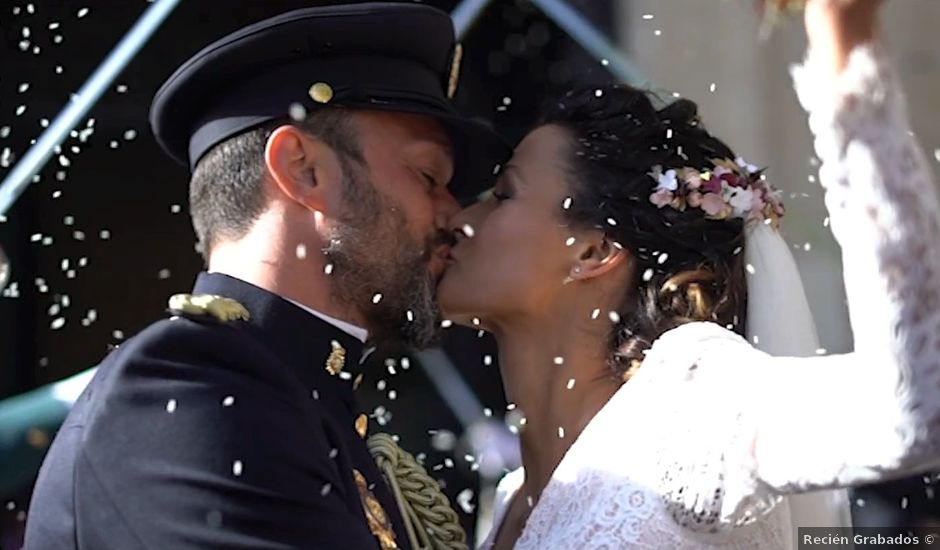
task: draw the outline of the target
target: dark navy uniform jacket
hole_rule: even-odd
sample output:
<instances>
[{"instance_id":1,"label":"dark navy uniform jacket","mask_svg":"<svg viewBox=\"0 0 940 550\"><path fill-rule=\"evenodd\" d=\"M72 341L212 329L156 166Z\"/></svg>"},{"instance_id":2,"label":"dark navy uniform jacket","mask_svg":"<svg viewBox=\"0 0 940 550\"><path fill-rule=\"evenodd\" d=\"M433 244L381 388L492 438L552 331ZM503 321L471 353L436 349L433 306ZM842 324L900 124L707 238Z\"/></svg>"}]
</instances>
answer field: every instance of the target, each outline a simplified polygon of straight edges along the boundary
<instances>
[{"instance_id":1,"label":"dark navy uniform jacket","mask_svg":"<svg viewBox=\"0 0 940 550\"><path fill-rule=\"evenodd\" d=\"M55 438L42 467L28 514L26 549L185 549L189 548L314 549L376 549L380 545L368 526L353 470L361 471L393 523L398 546L407 549L408 543L396 505L354 424L359 414L351 382L328 373L324 367L336 341L347 350L346 369L355 369L364 348L361 341L272 293L222 274L201 274L193 294L216 294L237 300L250 312L251 320L224 323L180 317L155 323L108 355Z\"/></svg>"}]
</instances>

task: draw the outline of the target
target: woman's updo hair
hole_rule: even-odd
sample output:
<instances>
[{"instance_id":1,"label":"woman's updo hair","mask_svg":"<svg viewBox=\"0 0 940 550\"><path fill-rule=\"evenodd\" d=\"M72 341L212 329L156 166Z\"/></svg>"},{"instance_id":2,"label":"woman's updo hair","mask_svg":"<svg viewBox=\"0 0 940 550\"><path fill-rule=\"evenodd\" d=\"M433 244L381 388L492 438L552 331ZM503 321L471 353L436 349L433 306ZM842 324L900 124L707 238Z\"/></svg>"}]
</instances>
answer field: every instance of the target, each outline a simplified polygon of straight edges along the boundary
<instances>
[{"instance_id":1,"label":"woman's updo hair","mask_svg":"<svg viewBox=\"0 0 940 550\"><path fill-rule=\"evenodd\" d=\"M609 360L615 374L626 380L640 364L653 341L666 331L691 321L712 321L743 334L746 310L746 284L743 260L744 220L737 218L710 220L700 208L679 210L668 205L659 208L649 200L657 184L648 174L659 164L664 171L689 167L704 171L714 169L711 159L735 159L732 150L701 127L696 103L682 98L657 111L647 92L621 85L606 85L574 90L547 104L539 125L552 124L566 129L572 138L568 164L571 201L561 214L574 227L603 229L608 238L629 251L634 260L631 286L613 318Z\"/></svg>"}]
</instances>

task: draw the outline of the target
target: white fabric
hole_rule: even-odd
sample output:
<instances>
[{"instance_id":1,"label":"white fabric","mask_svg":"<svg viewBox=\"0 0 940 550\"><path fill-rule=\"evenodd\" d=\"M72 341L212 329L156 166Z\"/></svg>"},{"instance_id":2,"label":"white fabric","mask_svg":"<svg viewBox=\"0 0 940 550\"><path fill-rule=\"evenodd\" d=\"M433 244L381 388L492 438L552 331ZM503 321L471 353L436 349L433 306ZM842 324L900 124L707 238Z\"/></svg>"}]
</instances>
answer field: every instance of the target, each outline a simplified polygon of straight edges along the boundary
<instances>
[{"instance_id":1,"label":"white fabric","mask_svg":"<svg viewBox=\"0 0 940 550\"><path fill-rule=\"evenodd\" d=\"M324 321L334 326L364 343L368 340L368 331L355 325L327 315L296 301L285 298L288 301Z\"/></svg>"},{"instance_id":2,"label":"white fabric","mask_svg":"<svg viewBox=\"0 0 940 550\"><path fill-rule=\"evenodd\" d=\"M814 75L814 58L794 72L801 103L809 111L833 233L842 246L844 275L856 351L848 354L812 357L775 357L755 348L738 335L712 323L690 323L667 332L655 342L639 370L596 415L566 453L535 506L515 547L520 550L556 548L784 549L792 544L788 495L876 482L940 466L940 253L940 206L927 162L910 134L898 81L880 50L857 48L835 92ZM519 471L500 483L494 533L523 477ZM776 332L795 329L777 322Z\"/></svg>"},{"instance_id":3,"label":"white fabric","mask_svg":"<svg viewBox=\"0 0 940 550\"><path fill-rule=\"evenodd\" d=\"M747 267L748 308L747 313L747 339L758 349L775 356L808 357L814 356L819 348L818 336L812 314L795 260L783 236L768 224L756 223L747 228L744 254ZM848 493L844 488L787 496L791 519L791 548L798 548L799 527L851 527L852 523ZM803 407L799 400L794 400L790 407Z\"/></svg>"}]
</instances>

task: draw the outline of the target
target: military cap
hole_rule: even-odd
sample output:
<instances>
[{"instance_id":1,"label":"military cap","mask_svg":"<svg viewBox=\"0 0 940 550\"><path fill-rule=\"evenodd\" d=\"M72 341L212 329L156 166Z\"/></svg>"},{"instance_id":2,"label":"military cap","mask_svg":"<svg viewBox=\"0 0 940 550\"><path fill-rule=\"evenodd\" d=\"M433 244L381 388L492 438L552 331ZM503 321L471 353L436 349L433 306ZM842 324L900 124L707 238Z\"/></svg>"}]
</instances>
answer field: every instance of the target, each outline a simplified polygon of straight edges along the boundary
<instances>
[{"instance_id":1,"label":"military cap","mask_svg":"<svg viewBox=\"0 0 940 550\"><path fill-rule=\"evenodd\" d=\"M192 170L203 155L220 142L277 119L287 121L292 106L299 103L307 113L326 105L421 114L435 118L448 130L455 147L455 175L450 188L456 196L466 198L479 192L492 178L495 165L508 158L511 149L486 123L461 116L450 103L459 69L460 46L455 43L453 24L447 13L425 5L383 2L312 7L295 10L249 25L208 45L179 67L158 90L151 106L150 123L157 142L171 157Z\"/></svg>"}]
</instances>

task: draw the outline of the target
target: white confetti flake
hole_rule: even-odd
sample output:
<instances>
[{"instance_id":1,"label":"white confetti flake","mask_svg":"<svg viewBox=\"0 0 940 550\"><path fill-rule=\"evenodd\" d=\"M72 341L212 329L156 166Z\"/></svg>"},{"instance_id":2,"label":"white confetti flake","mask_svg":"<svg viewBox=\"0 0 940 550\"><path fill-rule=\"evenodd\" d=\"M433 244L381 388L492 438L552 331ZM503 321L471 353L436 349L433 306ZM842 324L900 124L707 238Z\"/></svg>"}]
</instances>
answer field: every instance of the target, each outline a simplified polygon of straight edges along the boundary
<instances>
[{"instance_id":1,"label":"white confetti flake","mask_svg":"<svg viewBox=\"0 0 940 550\"><path fill-rule=\"evenodd\" d=\"M396 400L397 398L397 391L395 390L390 390L388 394L389 401L390 400Z\"/></svg>"},{"instance_id":2,"label":"white confetti flake","mask_svg":"<svg viewBox=\"0 0 940 550\"><path fill-rule=\"evenodd\" d=\"M654 274L654 270L651 268L647 268L644 272L642 276L643 281L645 282L649 282L652 278Z\"/></svg>"},{"instance_id":3,"label":"white confetti flake","mask_svg":"<svg viewBox=\"0 0 940 550\"><path fill-rule=\"evenodd\" d=\"M119 330L114 330L112 334L113 338L120 340L124 339L124 335L123 331Z\"/></svg>"},{"instance_id":4,"label":"white confetti flake","mask_svg":"<svg viewBox=\"0 0 940 550\"><path fill-rule=\"evenodd\" d=\"M89 12L89 8L85 7L82 8L77 11L77 18L82 18L86 16Z\"/></svg>"},{"instance_id":5,"label":"white confetti flake","mask_svg":"<svg viewBox=\"0 0 940 550\"><path fill-rule=\"evenodd\" d=\"M507 411L511 411L515 409L516 408L516 404L514 403L509 403L508 405L507 403L506 409Z\"/></svg>"},{"instance_id":6,"label":"white confetti flake","mask_svg":"<svg viewBox=\"0 0 940 550\"><path fill-rule=\"evenodd\" d=\"M803 245L804 252L805 251L810 251L812 246L811 243L807 242Z\"/></svg>"},{"instance_id":7,"label":"white confetti flake","mask_svg":"<svg viewBox=\"0 0 940 550\"><path fill-rule=\"evenodd\" d=\"M27 110L27 106L25 105L19 105L16 109L15 114L16 116L20 116L24 114Z\"/></svg>"},{"instance_id":8,"label":"white confetti flake","mask_svg":"<svg viewBox=\"0 0 940 550\"><path fill-rule=\"evenodd\" d=\"M380 293L376 293L372 298L372 303L374 304L378 304L382 299L382 294Z\"/></svg>"},{"instance_id":9,"label":"white confetti flake","mask_svg":"<svg viewBox=\"0 0 940 550\"><path fill-rule=\"evenodd\" d=\"M413 311L410 309L406 311L406 319L409 323L414 321L414 315Z\"/></svg>"},{"instance_id":10,"label":"white confetti flake","mask_svg":"<svg viewBox=\"0 0 940 550\"><path fill-rule=\"evenodd\" d=\"M908 506L909 502L909 498L906 496L901 498L900 507L902 510L906 510Z\"/></svg>"},{"instance_id":11,"label":"white confetti flake","mask_svg":"<svg viewBox=\"0 0 940 550\"><path fill-rule=\"evenodd\" d=\"M58 158L59 163L62 167L66 168L70 166L70 160L64 155L60 155Z\"/></svg>"},{"instance_id":12,"label":"white confetti flake","mask_svg":"<svg viewBox=\"0 0 940 550\"><path fill-rule=\"evenodd\" d=\"M479 318L474 317L471 321L474 326L480 326L481 322Z\"/></svg>"},{"instance_id":13,"label":"white confetti flake","mask_svg":"<svg viewBox=\"0 0 940 550\"><path fill-rule=\"evenodd\" d=\"M493 362L493 357L488 354L483 356L483 365L486 366L491 366Z\"/></svg>"},{"instance_id":14,"label":"white confetti flake","mask_svg":"<svg viewBox=\"0 0 940 550\"><path fill-rule=\"evenodd\" d=\"M311 397L315 400L319 400L319 394L318 390L314 389L313 389L311 393Z\"/></svg>"},{"instance_id":15,"label":"white confetti flake","mask_svg":"<svg viewBox=\"0 0 940 550\"><path fill-rule=\"evenodd\" d=\"M568 210L571 206L572 202L572 197L568 197L564 200L563 204L563 208L564 210Z\"/></svg>"},{"instance_id":16,"label":"white confetti flake","mask_svg":"<svg viewBox=\"0 0 940 550\"><path fill-rule=\"evenodd\" d=\"M644 14L642 17L642 19L647 20L651 20L655 17L654 16L653 14Z\"/></svg>"},{"instance_id":17,"label":"white confetti flake","mask_svg":"<svg viewBox=\"0 0 940 550\"><path fill-rule=\"evenodd\" d=\"M575 237L569 237L566 241L566 246L572 246L576 241Z\"/></svg>"},{"instance_id":18,"label":"white confetti flake","mask_svg":"<svg viewBox=\"0 0 940 550\"><path fill-rule=\"evenodd\" d=\"M757 272L756 271L753 265L749 263L746 266L746 270L749 274L753 275Z\"/></svg>"},{"instance_id":19,"label":"white confetti flake","mask_svg":"<svg viewBox=\"0 0 940 550\"><path fill-rule=\"evenodd\" d=\"M50 24L49 22L48 29L51 30L56 30L60 27L60 23L58 22L51 22Z\"/></svg>"},{"instance_id":20,"label":"white confetti flake","mask_svg":"<svg viewBox=\"0 0 940 550\"><path fill-rule=\"evenodd\" d=\"M574 388L576 381L574 378L570 378L566 386L567 389L570 390Z\"/></svg>"},{"instance_id":21,"label":"white confetti flake","mask_svg":"<svg viewBox=\"0 0 940 550\"><path fill-rule=\"evenodd\" d=\"M169 269L166 268L162 269L158 272L158 279L162 280L169 279L171 276L171 272Z\"/></svg>"},{"instance_id":22,"label":"white confetti flake","mask_svg":"<svg viewBox=\"0 0 940 550\"><path fill-rule=\"evenodd\" d=\"M600 308L596 308L592 311L591 317L592 321L598 319L601 312Z\"/></svg>"},{"instance_id":23,"label":"white confetti flake","mask_svg":"<svg viewBox=\"0 0 940 550\"><path fill-rule=\"evenodd\" d=\"M166 407L166 411L171 414L174 413L177 408L177 400L175 399L171 399L167 402Z\"/></svg>"},{"instance_id":24,"label":"white confetti flake","mask_svg":"<svg viewBox=\"0 0 940 550\"><path fill-rule=\"evenodd\" d=\"M717 87L716 83L712 82L709 87L709 91L713 93L715 92Z\"/></svg>"},{"instance_id":25,"label":"white confetti flake","mask_svg":"<svg viewBox=\"0 0 940 550\"><path fill-rule=\"evenodd\" d=\"M300 122L306 119L307 115L307 109L301 104L296 102L289 105L288 113L291 119L297 122Z\"/></svg>"},{"instance_id":26,"label":"white confetti flake","mask_svg":"<svg viewBox=\"0 0 940 550\"><path fill-rule=\"evenodd\" d=\"M332 263L328 263L324 268L324 273L327 275L331 275L334 269L334 267Z\"/></svg>"},{"instance_id":27,"label":"white confetti flake","mask_svg":"<svg viewBox=\"0 0 940 550\"><path fill-rule=\"evenodd\" d=\"M135 139L137 135L137 131L133 129L127 129L123 134L123 138L127 141L131 141Z\"/></svg>"},{"instance_id":28,"label":"white confetti flake","mask_svg":"<svg viewBox=\"0 0 940 550\"><path fill-rule=\"evenodd\" d=\"M53 43L57 44L61 44L63 42L64 38L62 35L54 35L53 39Z\"/></svg>"},{"instance_id":29,"label":"white confetti flake","mask_svg":"<svg viewBox=\"0 0 940 550\"><path fill-rule=\"evenodd\" d=\"M106 240L110 239L110 231L105 229L100 231L99 235L102 240Z\"/></svg>"},{"instance_id":30,"label":"white confetti flake","mask_svg":"<svg viewBox=\"0 0 940 550\"><path fill-rule=\"evenodd\" d=\"M667 261L669 257L668 253L663 252L665 253L660 254L658 258L658 264L662 265L663 264Z\"/></svg>"},{"instance_id":31,"label":"white confetti flake","mask_svg":"<svg viewBox=\"0 0 940 550\"><path fill-rule=\"evenodd\" d=\"M611 226L617 226L617 223L615 219L611 218L607 218L607 223Z\"/></svg>"},{"instance_id":32,"label":"white confetti flake","mask_svg":"<svg viewBox=\"0 0 940 550\"><path fill-rule=\"evenodd\" d=\"M11 511L13 511L14 510L16 506L14 501L8 501L6 505L6 510Z\"/></svg>"},{"instance_id":33,"label":"white confetti flake","mask_svg":"<svg viewBox=\"0 0 940 550\"><path fill-rule=\"evenodd\" d=\"M597 97L599 98L603 96L603 90L599 89L596 89L595 92L595 97Z\"/></svg>"},{"instance_id":34,"label":"white confetti flake","mask_svg":"<svg viewBox=\"0 0 940 550\"><path fill-rule=\"evenodd\" d=\"M408 370L410 367L410 359L406 357L403 357L400 362L401 366L403 370Z\"/></svg>"},{"instance_id":35,"label":"white confetti flake","mask_svg":"<svg viewBox=\"0 0 940 550\"><path fill-rule=\"evenodd\" d=\"M331 483L325 483L321 489L320 494L324 497L328 496L331 491L332 487Z\"/></svg>"},{"instance_id":36,"label":"white confetti flake","mask_svg":"<svg viewBox=\"0 0 940 550\"><path fill-rule=\"evenodd\" d=\"M453 324L454 323L450 320L444 319L441 323L441 327L447 329L445 328L450 328Z\"/></svg>"},{"instance_id":37,"label":"white confetti flake","mask_svg":"<svg viewBox=\"0 0 940 550\"><path fill-rule=\"evenodd\" d=\"M472 502L474 495L474 491L468 488L466 488L459 493L456 498L458 504L465 514L471 514L475 510L475 506Z\"/></svg>"},{"instance_id":38,"label":"white confetti flake","mask_svg":"<svg viewBox=\"0 0 940 550\"><path fill-rule=\"evenodd\" d=\"M815 353L818 355L824 355L827 353L827 349L825 348L819 348L815 350Z\"/></svg>"},{"instance_id":39,"label":"white confetti flake","mask_svg":"<svg viewBox=\"0 0 940 550\"><path fill-rule=\"evenodd\" d=\"M483 413L485 417L492 417L493 412L492 409L491 409L487 407L483 409Z\"/></svg>"},{"instance_id":40,"label":"white confetti flake","mask_svg":"<svg viewBox=\"0 0 940 550\"><path fill-rule=\"evenodd\" d=\"M59 65L55 67L55 73L57 74L61 74L64 72L64 68L60 65Z\"/></svg>"},{"instance_id":41,"label":"white confetti flake","mask_svg":"<svg viewBox=\"0 0 940 550\"><path fill-rule=\"evenodd\" d=\"M298 259L305 259L307 255L307 251L306 246L305 244L297 244L295 254Z\"/></svg>"},{"instance_id":42,"label":"white confetti flake","mask_svg":"<svg viewBox=\"0 0 940 550\"><path fill-rule=\"evenodd\" d=\"M503 105L507 106L511 105L512 101L510 97L506 96L502 98L502 101Z\"/></svg>"},{"instance_id":43,"label":"white confetti flake","mask_svg":"<svg viewBox=\"0 0 940 550\"><path fill-rule=\"evenodd\" d=\"M605 67L609 66L609 62L610 63L608 59L602 59L601 61L601 65Z\"/></svg>"},{"instance_id":44,"label":"white confetti flake","mask_svg":"<svg viewBox=\"0 0 940 550\"><path fill-rule=\"evenodd\" d=\"M470 238L474 237L475 233L475 232L472 226L468 224L463 224L465 225L461 228L463 232L466 237Z\"/></svg>"},{"instance_id":45,"label":"white confetti flake","mask_svg":"<svg viewBox=\"0 0 940 550\"><path fill-rule=\"evenodd\" d=\"M128 90L128 86L124 84L119 84L116 88L117 93L118 93L122 94L127 92Z\"/></svg>"},{"instance_id":46,"label":"white confetti flake","mask_svg":"<svg viewBox=\"0 0 940 550\"><path fill-rule=\"evenodd\" d=\"M2 126L4 127L0 127L0 138L6 139L9 136L11 131L11 127L9 126Z\"/></svg>"},{"instance_id":47,"label":"white confetti flake","mask_svg":"<svg viewBox=\"0 0 940 550\"><path fill-rule=\"evenodd\" d=\"M609 318L612 323L619 323L620 319L620 315L615 311L611 311L609 314Z\"/></svg>"},{"instance_id":48,"label":"white confetti flake","mask_svg":"<svg viewBox=\"0 0 940 550\"><path fill-rule=\"evenodd\" d=\"M119 142L115 140L111 140L109 143L109 147L112 149L117 149L119 146Z\"/></svg>"},{"instance_id":49,"label":"white confetti flake","mask_svg":"<svg viewBox=\"0 0 940 550\"><path fill-rule=\"evenodd\" d=\"M13 162L15 156L13 152L9 147L5 147L0 155L0 167L6 168L10 166Z\"/></svg>"},{"instance_id":50,"label":"white confetti flake","mask_svg":"<svg viewBox=\"0 0 940 550\"><path fill-rule=\"evenodd\" d=\"M555 365L559 366L564 364L564 358L560 356L555 356L557 357L554 357L553 361Z\"/></svg>"},{"instance_id":51,"label":"white confetti flake","mask_svg":"<svg viewBox=\"0 0 940 550\"><path fill-rule=\"evenodd\" d=\"M24 93L29 90L30 86L30 84L25 82L20 84L19 85L17 89L19 94L20 93Z\"/></svg>"},{"instance_id":52,"label":"white confetti flake","mask_svg":"<svg viewBox=\"0 0 940 550\"><path fill-rule=\"evenodd\" d=\"M235 476L240 476L243 472L243 465L242 461L238 460L236 460L233 464L232 471Z\"/></svg>"},{"instance_id":53,"label":"white confetti flake","mask_svg":"<svg viewBox=\"0 0 940 550\"><path fill-rule=\"evenodd\" d=\"M181 212L181 205L177 204L173 204L170 208L170 212L173 214L177 214Z\"/></svg>"},{"instance_id":54,"label":"white confetti flake","mask_svg":"<svg viewBox=\"0 0 940 550\"><path fill-rule=\"evenodd\" d=\"M662 35L662 31L660 29L656 29L654 32L655 37L656 36L660 36Z\"/></svg>"},{"instance_id":55,"label":"white confetti flake","mask_svg":"<svg viewBox=\"0 0 940 550\"><path fill-rule=\"evenodd\" d=\"M565 437L565 431L563 427L559 426L558 429L558 436L561 440L562 439Z\"/></svg>"},{"instance_id":56,"label":"white confetti flake","mask_svg":"<svg viewBox=\"0 0 940 550\"><path fill-rule=\"evenodd\" d=\"M63 317L59 317L52 321L50 326L52 330L58 330L64 327L66 323L66 319Z\"/></svg>"}]
</instances>

